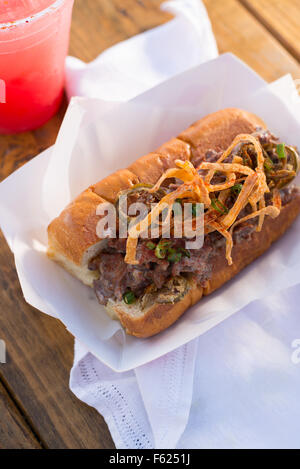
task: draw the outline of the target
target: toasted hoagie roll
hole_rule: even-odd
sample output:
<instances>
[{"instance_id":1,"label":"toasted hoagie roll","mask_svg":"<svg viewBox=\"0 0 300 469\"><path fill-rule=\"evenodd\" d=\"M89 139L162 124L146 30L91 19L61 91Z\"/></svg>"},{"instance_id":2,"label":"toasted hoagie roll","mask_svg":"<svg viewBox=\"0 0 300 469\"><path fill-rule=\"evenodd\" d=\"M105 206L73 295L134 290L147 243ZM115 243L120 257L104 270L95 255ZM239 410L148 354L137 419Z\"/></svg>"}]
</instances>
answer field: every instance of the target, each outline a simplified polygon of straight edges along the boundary
<instances>
[{"instance_id":1,"label":"toasted hoagie roll","mask_svg":"<svg viewBox=\"0 0 300 469\"><path fill-rule=\"evenodd\" d=\"M226 109L205 117L175 138L163 145L154 152L140 158L126 169L120 170L101 181L93 185L75 199L48 227L48 256L88 286L94 288L99 301L104 306L111 317L120 321L127 333L144 338L156 334L170 326L192 305L224 284L269 248L289 227L300 212L300 191L290 185L298 170L298 155L295 148L279 142L267 129L263 121L253 114L237 109ZM196 250L185 249L185 239L175 239L174 232L167 241L162 232L154 238L133 237L130 230L127 239L117 239L100 238L97 227L100 220L99 207L108 203L116 205L118 220L122 216L119 205L120 194L128 195L130 201L147 203L153 216L163 203L167 203L170 210L178 200L182 206L185 202L202 203L204 207L204 245ZM140 223L147 225L146 219Z\"/></svg>"}]
</instances>

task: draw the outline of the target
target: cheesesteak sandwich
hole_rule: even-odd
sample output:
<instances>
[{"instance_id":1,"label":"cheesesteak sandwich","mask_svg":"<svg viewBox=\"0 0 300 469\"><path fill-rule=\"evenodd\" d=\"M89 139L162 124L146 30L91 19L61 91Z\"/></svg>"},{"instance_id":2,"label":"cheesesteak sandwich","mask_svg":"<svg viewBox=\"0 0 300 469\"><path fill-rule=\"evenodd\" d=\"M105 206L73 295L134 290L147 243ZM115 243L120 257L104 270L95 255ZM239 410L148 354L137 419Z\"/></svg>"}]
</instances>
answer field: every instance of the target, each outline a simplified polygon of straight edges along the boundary
<instances>
[{"instance_id":1,"label":"cheesesteak sandwich","mask_svg":"<svg viewBox=\"0 0 300 469\"><path fill-rule=\"evenodd\" d=\"M238 109L226 109L207 116L155 151L139 159L126 169L120 170L98 183L90 187L68 206L48 227L48 255L85 284L94 288L97 298L112 318L119 320L128 334L143 338L153 336L171 325L192 305L221 286L268 249L272 243L284 234L300 212L300 190L291 183L299 170L299 158L296 148L278 140L257 116ZM181 208L181 214L186 203L191 207L189 226L193 227L200 218L200 205L203 224L201 230L203 242L198 248L187 248L187 240L193 237L185 232L177 237L176 210ZM104 214L99 214L99 207L104 208L112 203L116 210L116 232L106 230L102 237L97 227ZM130 207L141 202L149 211L142 217L129 216ZM128 229L125 237L120 235L120 222L125 220ZM125 213L121 206L121 196L126 196L128 208ZM150 229L154 221L157 228L155 236Z\"/></svg>"}]
</instances>

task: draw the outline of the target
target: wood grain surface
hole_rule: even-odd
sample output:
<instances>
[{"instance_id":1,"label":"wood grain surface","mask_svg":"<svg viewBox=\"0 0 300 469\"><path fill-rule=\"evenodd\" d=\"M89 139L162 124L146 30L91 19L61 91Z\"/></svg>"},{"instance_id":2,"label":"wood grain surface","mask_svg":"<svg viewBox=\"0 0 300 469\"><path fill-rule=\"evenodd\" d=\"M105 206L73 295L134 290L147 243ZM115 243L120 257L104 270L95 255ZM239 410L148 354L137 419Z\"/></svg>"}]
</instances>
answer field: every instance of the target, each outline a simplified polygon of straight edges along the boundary
<instances>
[{"instance_id":1,"label":"wood grain surface","mask_svg":"<svg viewBox=\"0 0 300 469\"><path fill-rule=\"evenodd\" d=\"M220 52L224 52L231 51L243 60L262 76L266 80L270 82L277 79L287 73L291 73L294 78L300 78L300 67L298 62L266 28L237 0L203 0L206 6L211 19Z\"/></svg>"},{"instance_id":2,"label":"wood grain surface","mask_svg":"<svg viewBox=\"0 0 300 469\"><path fill-rule=\"evenodd\" d=\"M0 241L0 283L1 287L0 302L0 324L1 338L6 341L7 355L7 363L0 368L0 375L6 388L13 397L17 405L28 418L28 422L45 448L113 448L113 443L102 417L93 409L78 401L68 388L69 375L73 360L73 338L59 321L48 317L29 306L24 300L15 270L13 266L13 258L1 234ZM0 428L3 423L0 419Z\"/></svg>"},{"instance_id":3,"label":"wood grain surface","mask_svg":"<svg viewBox=\"0 0 300 469\"><path fill-rule=\"evenodd\" d=\"M0 414L1 418L0 431L0 449L40 449L41 447L37 439L27 424L24 418L16 408L2 384L0 382Z\"/></svg>"},{"instance_id":4,"label":"wood grain surface","mask_svg":"<svg viewBox=\"0 0 300 469\"><path fill-rule=\"evenodd\" d=\"M75 56L86 62L93 60L104 50L123 40L127 39L135 35L159 25L172 18L169 14L162 12L159 7L163 0L76 0L74 6L71 35L70 54Z\"/></svg>"},{"instance_id":5,"label":"wood grain surface","mask_svg":"<svg viewBox=\"0 0 300 469\"><path fill-rule=\"evenodd\" d=\"M300 0L241 0L243 4L268 30L299 62L300 59Z\"/></svg>"},{"instance_id":6,"label":"wood grain surface","mask_svg":"<svg viewBox=\"0 0 300 469\"><path fill-rule=\"evenodd\" d=\"M19 284L12 255L2 235L0 235L0 338L7 342L8 363L0 366L0 448L24 448L114 448L113 442L103 418L95 411L77 400L69 390L68 381L73 359L73 339L61 323L40 313L25 303ZM230 51L239 56L267 80L273 80L290 71L295 78L300 78L300 67L298 61L299 42L293 40L297 35L294 24L299 24L299 14L293 8L285 10L285 18L278 21L280 15L279 0L204 0L213 25L220 52ZM160 0L75 0L70 47L70 53L87 62L93 59L102 51L118 42L169 20L171 16L159 10ZM65 101L59 114L37 131L14 136L0 136L0 181L41 151L54 143L66 106ZM273 14L266 10L271 1ZM293 0L281 0L292 6Z\"/></svg>"}]
</instances>

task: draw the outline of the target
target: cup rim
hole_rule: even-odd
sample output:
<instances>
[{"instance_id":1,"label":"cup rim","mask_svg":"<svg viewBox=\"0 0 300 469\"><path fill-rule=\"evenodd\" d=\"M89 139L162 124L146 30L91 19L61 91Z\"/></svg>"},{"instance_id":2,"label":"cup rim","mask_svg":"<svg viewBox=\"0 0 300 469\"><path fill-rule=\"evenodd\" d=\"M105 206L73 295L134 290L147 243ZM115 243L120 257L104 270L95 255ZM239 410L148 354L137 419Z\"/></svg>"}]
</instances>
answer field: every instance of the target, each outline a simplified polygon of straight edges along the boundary
<instances>
[{"instance_id":1,"label":"cup rim","mask_svg":"<svg viewBox=\"0 0 300 469\"><path fill-rule=\"evenodd\" d=\"M68 0L53 0L53 2L47 7L27 17L14 21L4 23L0 23L0 32L2 28L3 29L6 29L13 28L20 25L25 24L31 23L41 18L51 12L51 13L55 11L67 1Z\"/></svg>"}]
</instances>

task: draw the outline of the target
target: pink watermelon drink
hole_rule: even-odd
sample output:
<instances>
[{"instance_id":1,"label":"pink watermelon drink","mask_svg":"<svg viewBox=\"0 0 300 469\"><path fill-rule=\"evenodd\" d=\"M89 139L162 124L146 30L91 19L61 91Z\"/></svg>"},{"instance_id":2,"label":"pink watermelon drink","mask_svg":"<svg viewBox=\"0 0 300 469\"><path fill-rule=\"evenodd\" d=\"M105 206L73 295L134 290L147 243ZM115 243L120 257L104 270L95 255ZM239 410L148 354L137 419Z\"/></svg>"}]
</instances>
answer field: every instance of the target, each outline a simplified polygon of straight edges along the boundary
<instances>
[{"instance_id":1,"label":"pink watermelon drink","mask_svg":"<svg viewBox=\"0 0 300 469\"><path fill-rule=\"evenodd\" d=\"M40 126L52 117L57 111L60 105L63 94L64 76L64 66L68 47L72 8L74 0L0 0L0 133L14 133L34 129Z\"/></svg>"}]
</instances>

